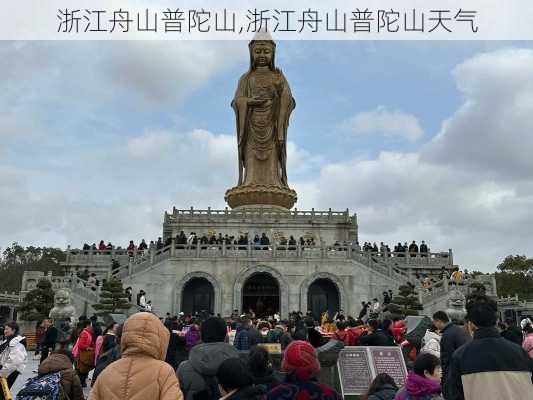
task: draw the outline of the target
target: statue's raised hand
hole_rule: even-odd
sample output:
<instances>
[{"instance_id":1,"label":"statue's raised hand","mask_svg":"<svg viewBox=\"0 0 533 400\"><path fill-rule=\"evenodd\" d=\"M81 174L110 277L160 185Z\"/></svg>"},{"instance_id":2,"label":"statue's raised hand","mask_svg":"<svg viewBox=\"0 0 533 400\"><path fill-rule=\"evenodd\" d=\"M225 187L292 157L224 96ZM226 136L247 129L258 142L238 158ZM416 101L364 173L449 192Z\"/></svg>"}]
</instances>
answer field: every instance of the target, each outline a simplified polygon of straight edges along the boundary
<instances>
[{"instance_id":1,"label":"statue's raised hand","mask_svg":"<svg viewBox=\"0 0 533 400\"><path fill-rule=\"evenodd\" d=\"M249 98L247 99L247 103L249 106L253 106L264 105L268 99L263 98L258 96L253 96L255 97Z\"/></svg>"}]
</instances>

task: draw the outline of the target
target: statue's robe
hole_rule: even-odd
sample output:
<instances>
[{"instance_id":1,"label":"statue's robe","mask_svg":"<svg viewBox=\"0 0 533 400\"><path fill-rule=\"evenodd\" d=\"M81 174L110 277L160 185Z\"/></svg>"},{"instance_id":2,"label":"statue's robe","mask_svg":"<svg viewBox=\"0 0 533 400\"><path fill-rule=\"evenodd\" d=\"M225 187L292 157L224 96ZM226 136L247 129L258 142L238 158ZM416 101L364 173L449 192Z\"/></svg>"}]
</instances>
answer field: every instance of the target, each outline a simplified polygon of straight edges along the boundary
<instances>
[{"instance_id":1,"label":"statue's robe","mask_svg":"<svg viewBox=\"0 0 533 400\"><path fill-rule=\"evenodd\" d=\"M288 83L280 69L265 71L251 70L240 78L232 105L236 115L239 153L239 185L263 185L281 187L288 187L286 169L286 142L289 117L295 105ZM248 105L247 100L254 97L267 98L266 102L260 105Z\"/></svg>"}]
</instances>

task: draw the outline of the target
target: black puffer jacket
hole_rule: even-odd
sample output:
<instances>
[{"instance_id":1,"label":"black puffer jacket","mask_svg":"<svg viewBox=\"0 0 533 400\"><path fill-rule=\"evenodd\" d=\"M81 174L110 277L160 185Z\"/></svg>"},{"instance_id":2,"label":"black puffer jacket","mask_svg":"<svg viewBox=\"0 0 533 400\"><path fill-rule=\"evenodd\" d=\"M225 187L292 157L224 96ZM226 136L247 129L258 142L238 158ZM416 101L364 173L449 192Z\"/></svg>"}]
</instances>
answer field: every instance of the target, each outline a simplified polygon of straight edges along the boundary
<instances>
[{"instance_id":1,"label":"black puffer jacket","mask_svg":"<svg viewBox=\"0 0 533 400\"><path fill-rule=\"evenodd\" d=\"M368 400L394 400L395 394L396 396L397 391L393 386L389 385L384 385L379 391L373 394L368 397Z\"/></svg>"}]
</instances>

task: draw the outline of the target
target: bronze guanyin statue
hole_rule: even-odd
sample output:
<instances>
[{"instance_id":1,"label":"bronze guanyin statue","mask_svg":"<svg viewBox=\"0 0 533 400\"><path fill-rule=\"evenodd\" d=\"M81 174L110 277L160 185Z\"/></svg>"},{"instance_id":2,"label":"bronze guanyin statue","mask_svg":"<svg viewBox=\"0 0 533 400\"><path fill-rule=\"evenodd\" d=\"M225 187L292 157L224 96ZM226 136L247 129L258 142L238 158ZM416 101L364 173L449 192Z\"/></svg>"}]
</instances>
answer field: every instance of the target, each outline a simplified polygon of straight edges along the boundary
<instances>
[{"instance_id":1,"label":"bronze guanyin statue","mask_svg":"<svg viewBox=\"0 0 533 400\"><path fill-rule=\"evenodd\" d=\"M236 116L239 170L237 186L227 191L225 198L230 207L260 207L267 206L288 209L292 208L297 199L296 192L288 187L286 166L287 158L287 133L290 115L295 106L295 101L291 94L290 88L281 70L275 67L275 44L268 32L262 31L257 33L249 44L250 58L250 70L240 77L234 99L231 104Z\"/></svg>"}]
</instances>

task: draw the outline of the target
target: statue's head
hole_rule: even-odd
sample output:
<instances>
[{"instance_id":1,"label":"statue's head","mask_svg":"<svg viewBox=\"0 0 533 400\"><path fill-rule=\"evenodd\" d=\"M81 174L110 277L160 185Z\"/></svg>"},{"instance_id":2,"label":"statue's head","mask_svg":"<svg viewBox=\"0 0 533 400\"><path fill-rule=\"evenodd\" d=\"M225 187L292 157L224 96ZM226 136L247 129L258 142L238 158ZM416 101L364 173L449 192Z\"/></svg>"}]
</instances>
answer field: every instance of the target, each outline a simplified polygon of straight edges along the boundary
<instances>
[{"instance_id":1,"label":"statue's head","mask_svg":"<svg viewBox=\"0 0 533 400\"><path fill-rule=\"evenodd\" d=\"M60 289L56 291L54 298L54 302L56 306L66 306L70 304L70 295L69 291L62 289Z\"/></svg>"},{"instance_id":2,"label":"statue's head","mask_svg":"<svg viewBox=\"0 0 533 400\"><path fill-rule=\"evenodd\" d=\"M254 69L259 66L268 66L270 70L274 70L275 66L275 51L276 45L269 33L265 30L260 30L255 34L253 39L249 42L250 60L250 68Z\"/></svg>"},{"instance_id":3,"label":"statue's head","mask_svg":"<svg viewBox=\"0 0 533 400\"><path fill-rule=\"evenodd\" d=\"M457 290L452 290L449 292L448 305L451 308L462 309L465 307L466 301L464 294Z\"/></svg>"}]
</instances>

